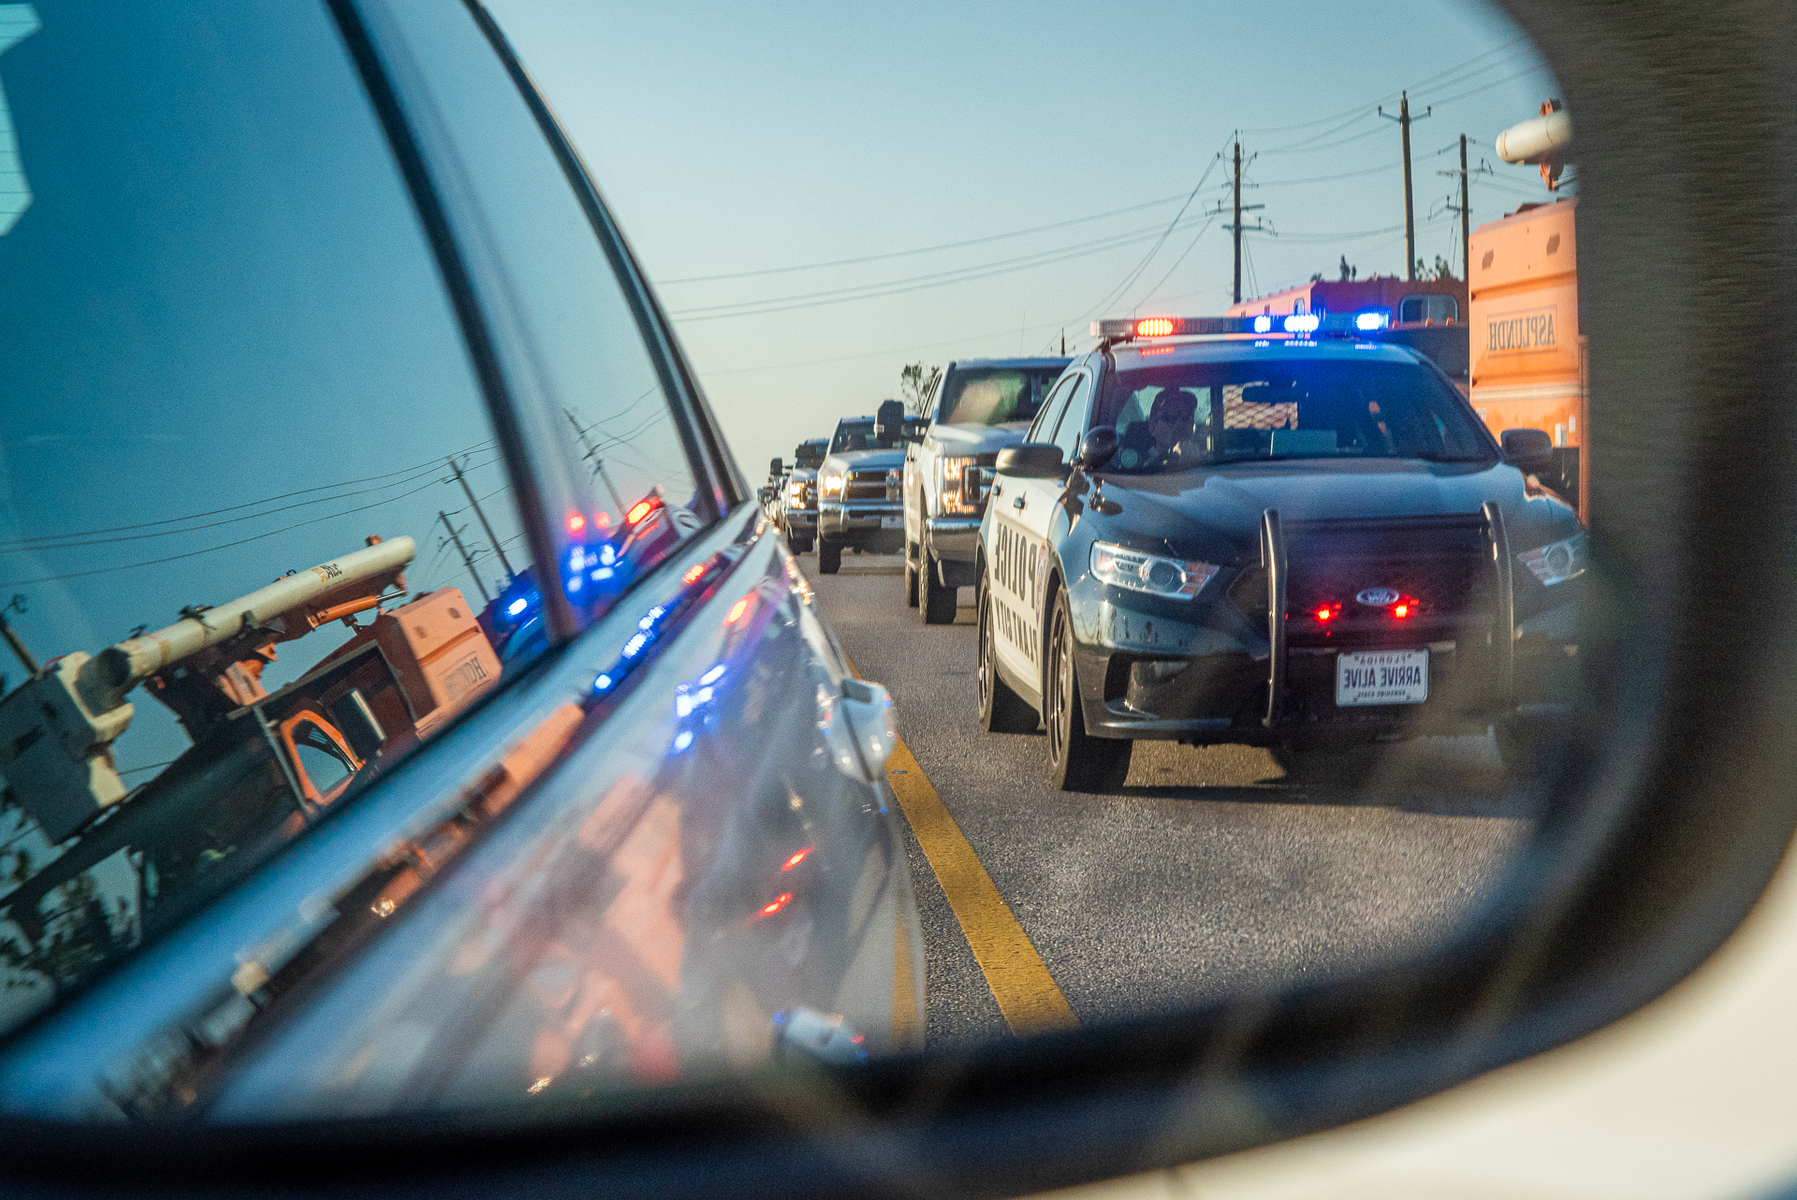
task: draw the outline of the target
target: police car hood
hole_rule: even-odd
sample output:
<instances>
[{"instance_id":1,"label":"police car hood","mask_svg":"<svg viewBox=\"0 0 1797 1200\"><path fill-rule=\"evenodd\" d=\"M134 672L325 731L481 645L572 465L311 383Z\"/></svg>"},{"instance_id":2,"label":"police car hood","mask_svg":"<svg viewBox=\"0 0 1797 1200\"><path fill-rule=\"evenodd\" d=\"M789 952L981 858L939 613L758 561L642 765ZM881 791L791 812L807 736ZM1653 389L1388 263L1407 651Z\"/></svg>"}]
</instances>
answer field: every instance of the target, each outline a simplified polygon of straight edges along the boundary
<instances>
[{"instance_id":1,"label":"police car hood","mask_svg":"<svg viewBox=\"0 0 1797 1200\"><path fill-rule=\"evenodd\" d=\"M956 457L994 454L1001 449L1020 444L1026 436L1030 422L1026 420L990 425L973 423L959 424L938 424L932 427L931 436L939 443L943 454Z\"/></svg>"},{"instance_id":2,"label":"police car hood","mask_svg":"<svg viewBox=\"0 0 1797 1200\"><path fill-rule=\"evenodd\" d=\"M1263 511L1277 509L1283 522L1340 519L1370 519L1477 514L1488 500L1499 504L1514 545L1531 545L1536 532L1546 533L1572 519L1569 507L1527 488L1519 470L1500 463L1432 463L1415 460L1383 459L1379 460L1309 460L1231 464L1225 467L1161 476L1107 476L1103 495L1118 507L1104 517L1109 527L1177 545L1185 532L1200 529L1225 536L1245 551L1257 546Z\"/></svg>"}]
</instances>

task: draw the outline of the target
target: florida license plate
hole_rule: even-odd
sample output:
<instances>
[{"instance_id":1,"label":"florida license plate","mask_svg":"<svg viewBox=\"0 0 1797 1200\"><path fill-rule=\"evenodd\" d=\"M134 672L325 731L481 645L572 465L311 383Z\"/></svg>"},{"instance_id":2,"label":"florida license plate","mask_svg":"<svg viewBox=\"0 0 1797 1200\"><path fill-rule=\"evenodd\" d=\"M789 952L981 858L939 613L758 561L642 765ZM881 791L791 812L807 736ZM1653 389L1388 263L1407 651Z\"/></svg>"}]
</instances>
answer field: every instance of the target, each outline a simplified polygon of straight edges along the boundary
<instances>
[{"instance_id":1,"label":"florida license plate","mask_svg":"<svg viewBox=\"0 0 1797 1200\"><path fill-rule=\"evenodd\" d=\"M903 520L902 516L884 516L881 519L880 529L885 530L894 530L903 528Z\"/></svg>"},{"instance_id":2,"label":"florida license plate","mask_svg":"<svg viewBox=\"0 0 1797 1200\"><path fill-rule=\"evenodd\" d=\"M1409 650L1343 653L1338 656L1336 702L1339 707L1422 703L1427 699L1429 675L1428 650Z\"/></svg>"}]
</instances>

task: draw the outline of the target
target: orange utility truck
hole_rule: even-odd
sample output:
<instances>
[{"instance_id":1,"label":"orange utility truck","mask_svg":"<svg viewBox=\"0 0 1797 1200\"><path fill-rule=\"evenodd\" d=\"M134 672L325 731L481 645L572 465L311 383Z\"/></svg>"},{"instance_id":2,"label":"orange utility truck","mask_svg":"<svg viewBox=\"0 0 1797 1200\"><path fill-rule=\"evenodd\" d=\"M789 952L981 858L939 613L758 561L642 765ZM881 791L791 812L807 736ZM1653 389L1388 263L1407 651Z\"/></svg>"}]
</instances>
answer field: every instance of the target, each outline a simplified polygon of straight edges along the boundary
<instances>
[{"instance_id":1,"label":"orange utility truck","mask_svg":"<svg viewBox=\"0 0 1797 1200\"><path fill-rule=\"evenodd\" d=\"M1577 198L1526 205L1501 219L1479 226L1470 235L1470 401L1493 433L1512 428L1537 428L1551 435L1555 449L1555 471L1538 477L1585 513L1586 472L1581 457L1587 427L1585 341L1580 331L1575 228Z\"/></svg>"}]
</instances>

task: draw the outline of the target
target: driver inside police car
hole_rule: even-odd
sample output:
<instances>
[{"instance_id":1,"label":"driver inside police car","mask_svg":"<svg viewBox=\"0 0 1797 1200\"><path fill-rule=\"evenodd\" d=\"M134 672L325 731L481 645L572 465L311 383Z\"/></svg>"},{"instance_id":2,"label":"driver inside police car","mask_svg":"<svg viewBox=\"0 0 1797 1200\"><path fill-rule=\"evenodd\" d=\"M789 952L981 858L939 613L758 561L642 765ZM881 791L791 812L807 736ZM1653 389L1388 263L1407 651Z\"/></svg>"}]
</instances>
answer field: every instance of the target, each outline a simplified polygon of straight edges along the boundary
<instances>
[{"instance_id":1,"label":"driver inside police car","mask_svg":"<svg viewBox=\"0 0 1797 1200\"><path fill-rule=\"evenodd\" d=\"M1174 464L1188 456L1197 457L1203 449L1194 443L1194 421L1199 400L1192 391L1176 387L1164 387L1156 396L1150 409L1147 424L1154 441L1154 457L1159 463Z\"/></svg>"}]
</instances>

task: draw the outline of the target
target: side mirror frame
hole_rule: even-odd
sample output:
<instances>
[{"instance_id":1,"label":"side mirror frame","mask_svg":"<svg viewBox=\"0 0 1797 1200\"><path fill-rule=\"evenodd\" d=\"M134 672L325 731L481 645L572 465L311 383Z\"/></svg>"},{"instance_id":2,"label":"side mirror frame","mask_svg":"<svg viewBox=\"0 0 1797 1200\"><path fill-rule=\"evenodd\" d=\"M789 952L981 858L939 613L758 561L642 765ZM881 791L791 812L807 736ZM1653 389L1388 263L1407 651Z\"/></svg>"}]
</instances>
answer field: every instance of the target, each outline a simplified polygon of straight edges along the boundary
<instances>
[{"instance_id":1,"label":"side mirror frame","mask_svg":"<svg viewBox=\"0 0 1797 1200\"><path fill-rule=\"evenodd\" d=\"M1016 478L1065 478L1068 472L1061 448L1051 443L1024 443L999 450L994 469L998 475Z\"/></svg>"},{"instance_id":2,"label":"side mirror frame","mask_svg":"<svg viewBox=\"0 0 1797 1200\"><path fill-rule=\"evenodd\" d=\"M877 410L874 425L874 437L882 443L902 441L907 433L904 407L901 401L889 399L880 404Z\"/></svg>"},{"instance_id":3,"label":"side mirror frame","mask_svg":"<svg viewBox=\"0 0 1797 1200\"><path fill-rule=\"evenodd\" d=\"M769 472L771 476L779 476L784 473L785 467L784 462L781 457L775 457L771 459Z\"/></svg>"},{"instance_id":4,"label":"side mirror frame","mask_svg":"<svg viewBox=\"0 0 1797 1200\"><path fill-rule=\"evenodd\" d=\"M1554 464L1552 438L1543 430L1528 428L1517 428L1503 431L1500 438L1503 457L1506 462L1528 473L1538 473L1552 468Z\"/></svg>"}]
</instances>

